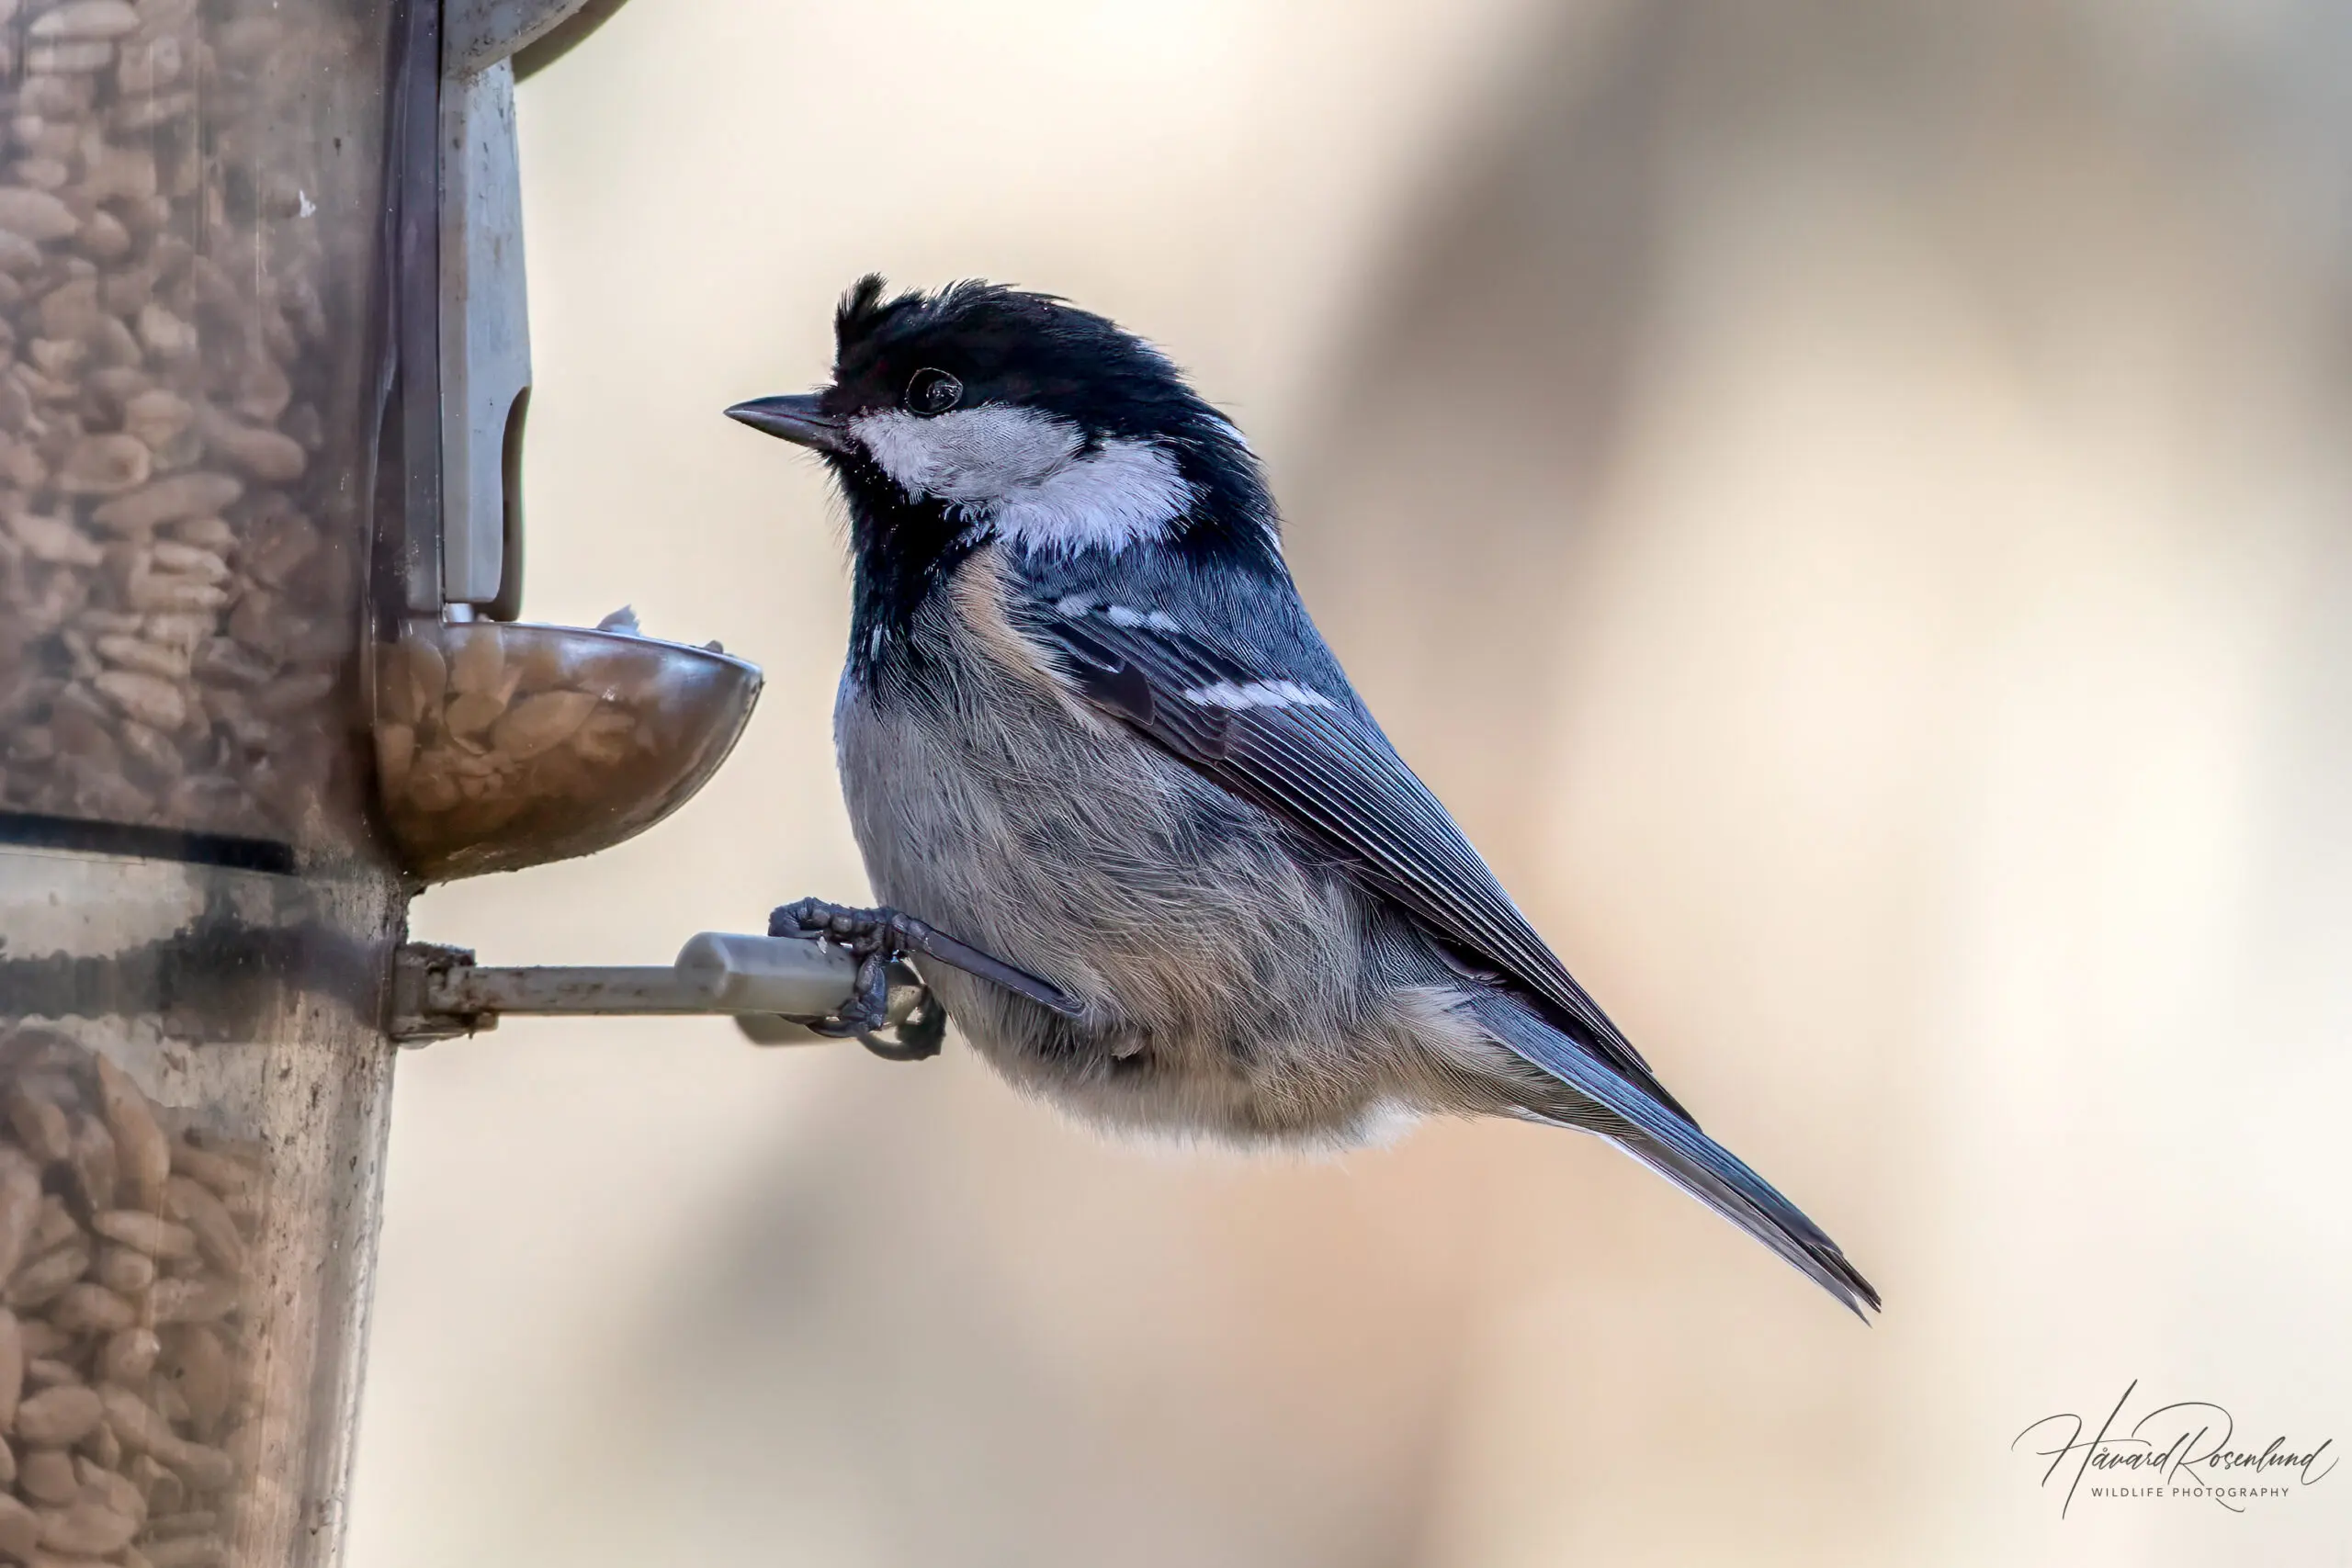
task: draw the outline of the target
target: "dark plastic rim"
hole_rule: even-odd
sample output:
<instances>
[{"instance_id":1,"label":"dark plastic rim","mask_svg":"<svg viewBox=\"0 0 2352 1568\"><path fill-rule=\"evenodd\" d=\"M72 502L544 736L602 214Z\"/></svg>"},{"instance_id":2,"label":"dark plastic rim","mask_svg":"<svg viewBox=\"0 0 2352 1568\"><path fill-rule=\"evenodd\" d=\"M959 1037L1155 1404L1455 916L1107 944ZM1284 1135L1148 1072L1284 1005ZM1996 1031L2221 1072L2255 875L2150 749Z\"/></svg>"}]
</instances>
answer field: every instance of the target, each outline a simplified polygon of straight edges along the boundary
<instances>
[{"instance_id":1,"label":"dark plastic rim","mask_svg":"<svg viewBox=\"0 0 2352 1568\"><path fill-rule=\"evenodd\" d=\"M0 845L78 852L141 859L172 861L287 875L296 873L296 857L290 845L271 840L84 819L28 812L0 811Z\"/></svg>"}]
</instances>

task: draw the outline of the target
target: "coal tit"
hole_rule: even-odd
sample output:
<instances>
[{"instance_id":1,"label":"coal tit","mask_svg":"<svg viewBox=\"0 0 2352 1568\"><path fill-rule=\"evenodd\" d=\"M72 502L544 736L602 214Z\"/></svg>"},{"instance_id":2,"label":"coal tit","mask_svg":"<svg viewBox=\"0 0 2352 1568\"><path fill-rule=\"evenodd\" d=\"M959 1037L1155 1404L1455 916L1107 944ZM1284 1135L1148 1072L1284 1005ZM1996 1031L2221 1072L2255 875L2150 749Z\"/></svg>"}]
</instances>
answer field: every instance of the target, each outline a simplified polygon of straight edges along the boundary
<instances>
[{"instance_id":1,"label":"coal tit","mask_svg":"<svg viewBox=\"0 0 2352 1568\"><path fill-rule=\"evenodd\" d=\"M905 951L974 1046L1012 1082L1104 1123L1245 1142L1349 1144L1427 1113L1500 1114L1601 1134L1758 1238L1858 1314L1880 1297L1826 1233L1700 1128L1526 920L1440 804L1399 758L1309 621L1283 559L1275 506L1244 437L1147 342L1057 298L974 282L893 297L868 276L839 305L832 383L814 394L763 398L727 410L737 421L820 452L847 502L855 576L851 644L835 711L838 751L852 822L883 910L866 924L867 950ZM985 978L882 930L895 917L899 931L937 929L1012 967Z\"/></svg>"}]
</instances>

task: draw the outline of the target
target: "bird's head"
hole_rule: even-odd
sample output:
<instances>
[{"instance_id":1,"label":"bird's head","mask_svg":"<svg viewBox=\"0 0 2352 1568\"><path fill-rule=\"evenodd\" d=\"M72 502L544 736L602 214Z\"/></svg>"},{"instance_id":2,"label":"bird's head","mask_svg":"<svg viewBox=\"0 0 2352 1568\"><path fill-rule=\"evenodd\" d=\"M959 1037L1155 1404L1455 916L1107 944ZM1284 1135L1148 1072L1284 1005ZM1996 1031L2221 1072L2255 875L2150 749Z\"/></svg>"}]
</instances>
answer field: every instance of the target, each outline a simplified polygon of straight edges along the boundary
<instances>
[{"instance_id":1,"label":"bird's head","mask_svg":"<svg viewBox=\"0 0 2352 1568\"><path fill-rule=\"evenodd\" d=\"M730 418L823 454L849 499L859 548L921 558L992 537L1043 551L1119 550L1143 542L1272 550L1276 525L1255 460L1234 426L1195 393L1159 350L1109 321L1050 296L972 281L889 298L882 277L869 275L852 287L837 309L833 381L817 393L762 398L726 410Z\"/></svg>"}]
</instances>

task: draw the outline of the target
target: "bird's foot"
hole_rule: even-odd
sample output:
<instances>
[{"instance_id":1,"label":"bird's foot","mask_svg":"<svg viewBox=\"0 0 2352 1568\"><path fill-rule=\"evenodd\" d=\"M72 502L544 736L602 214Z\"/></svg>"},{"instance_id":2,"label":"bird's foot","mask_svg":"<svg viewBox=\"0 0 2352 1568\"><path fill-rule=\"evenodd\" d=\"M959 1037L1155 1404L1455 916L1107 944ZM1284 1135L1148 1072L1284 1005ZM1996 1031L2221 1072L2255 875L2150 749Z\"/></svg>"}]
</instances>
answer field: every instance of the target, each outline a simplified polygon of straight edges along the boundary
<instances>
[{"instance_id":1,"label":"bird's foot","mask_svg":"<svg viewBox=\"0 0 2352 1568\"><path fill-rule=\"evenodd\" d=\"M926 989L914 1013L898 1028L896 1042L883 1040L876 1032L889 1024L889 970L927 927L888 908L860 909L808 897L772 911L767 931L771 937L817 938L839 947L858 960L854 994L831 1018L809 1021L811 1031L831 1038L856 1038L873 1053L890 1060L920 1060L938 1054L944 1033L945 1011Z\"/></svg>"},{"instance_id":2,"label":"bird's foot","mask_svg":"<svg viewBox=\"0 0 2352 1568\"><path fill-rule=\"evenodd\" d=\"M859 957L859 990L840 1019L880 1018L887 1006L887 971L889 962L915 953L970 973L1067 1017L1082 1014L1083 1005L1051 983L1008 964L896 909L845 907L813 898L806 898L775 909L770 918L769 935L821 938Z\"/></svg>"}]
</instances>

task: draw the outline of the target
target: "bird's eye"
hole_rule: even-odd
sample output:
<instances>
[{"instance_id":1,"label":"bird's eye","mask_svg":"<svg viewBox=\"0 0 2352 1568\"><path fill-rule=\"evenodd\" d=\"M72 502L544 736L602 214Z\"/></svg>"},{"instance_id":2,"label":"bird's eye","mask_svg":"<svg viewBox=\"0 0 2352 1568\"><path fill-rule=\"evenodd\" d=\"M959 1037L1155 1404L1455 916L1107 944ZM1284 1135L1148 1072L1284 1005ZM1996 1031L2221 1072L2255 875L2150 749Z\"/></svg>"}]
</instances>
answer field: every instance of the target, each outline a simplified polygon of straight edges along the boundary
<instances>
[{"instance_id":1,"label":"bird's eye","mask_svg":"<svg viewBox=\"0 0 2352 1568\"><path fill-rule=\"evenodd\" d=\"M924 417L938 415L956 408L963 394L963 384L956 376L943 370L926 367L916 371L910 380L903 400L907 412Z\"/></svg>"}]
</instances>

